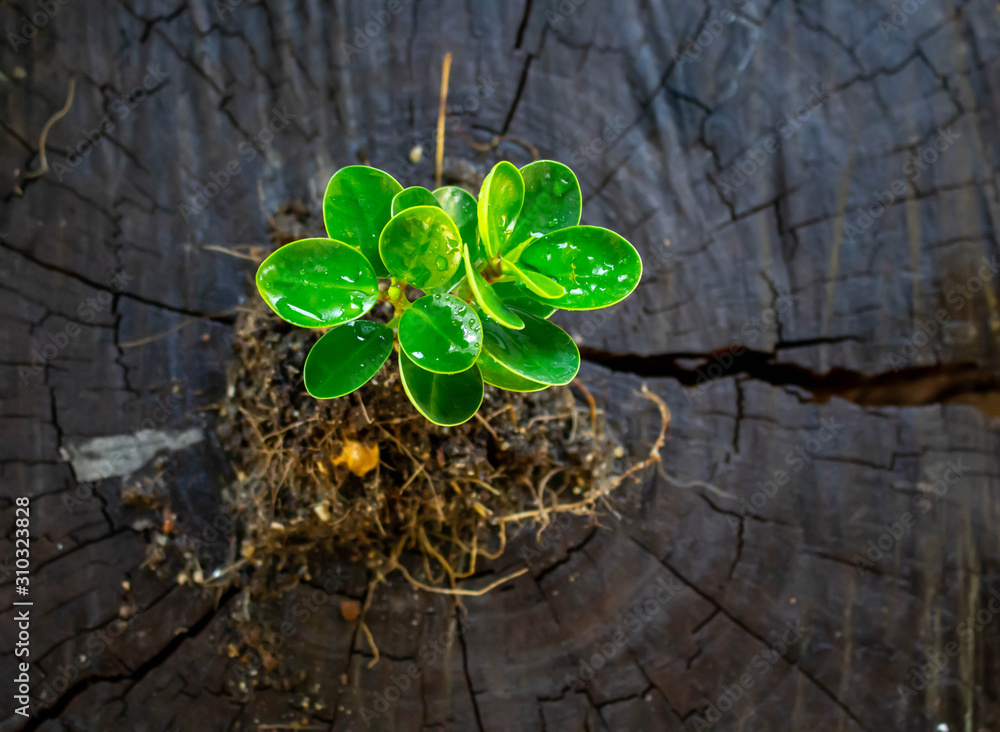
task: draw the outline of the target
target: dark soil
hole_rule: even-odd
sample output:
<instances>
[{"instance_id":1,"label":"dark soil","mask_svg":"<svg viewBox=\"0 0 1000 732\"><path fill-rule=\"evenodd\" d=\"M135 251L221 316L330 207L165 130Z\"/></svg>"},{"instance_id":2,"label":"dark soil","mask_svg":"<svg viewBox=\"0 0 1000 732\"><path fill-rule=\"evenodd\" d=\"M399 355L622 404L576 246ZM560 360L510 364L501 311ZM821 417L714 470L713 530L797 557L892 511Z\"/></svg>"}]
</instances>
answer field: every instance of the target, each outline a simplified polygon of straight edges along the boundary
<instances>
[{"instance_id":1,"label":"dark soil","mask_svg":"<svg viewBox=\"0 0 1000 732\"><path fill-rule=\"evenodd\" d=\"M615 479L612 466L623 453L606 434L601 412L590 408L584 386L577 400L571 387L553 388L533 394L517 394L488 387L479 415L465 425L449 428L432 425L411 406L401 386L395 356L357 393L335 400L316 400L304 390L301 371L306 354L321 332L286 325L262 303L254 302L239 314L226 398L221 408L220 436L238 476L227 497L243 528L239 552L245 563L295 576L297 565L306 568L311 553L346 548L378 575L397 569L401 554L412 549L424 555L427 582L446 585L475 570L476 555L501 549L509 529L543 518L543 513L571 508L577 513L593 513Z\"/></svg>"}]
</instances>

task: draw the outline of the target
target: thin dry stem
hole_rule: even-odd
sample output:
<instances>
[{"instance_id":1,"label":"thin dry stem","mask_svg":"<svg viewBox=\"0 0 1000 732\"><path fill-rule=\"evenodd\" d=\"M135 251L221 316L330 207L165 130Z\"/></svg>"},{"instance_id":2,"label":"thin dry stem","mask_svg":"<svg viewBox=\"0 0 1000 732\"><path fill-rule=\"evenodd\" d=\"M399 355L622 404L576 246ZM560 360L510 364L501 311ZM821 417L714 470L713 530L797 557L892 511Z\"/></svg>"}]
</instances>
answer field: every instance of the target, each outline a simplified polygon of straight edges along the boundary
<instances>
[{"instance_id":1,"label":"thin dry stem","mask_svg":"<svg viewBox=\"0 0 1000 732\"><path fill-rule=\"evenodd\" d=\"M437 141L435 163L435 186L440 187L442 183L442 169L444 148L446 113L446 106L452 57L452 53L447 51L443 61L441 83L439 111L437 126Z\"/></svg>"}]
</instances>

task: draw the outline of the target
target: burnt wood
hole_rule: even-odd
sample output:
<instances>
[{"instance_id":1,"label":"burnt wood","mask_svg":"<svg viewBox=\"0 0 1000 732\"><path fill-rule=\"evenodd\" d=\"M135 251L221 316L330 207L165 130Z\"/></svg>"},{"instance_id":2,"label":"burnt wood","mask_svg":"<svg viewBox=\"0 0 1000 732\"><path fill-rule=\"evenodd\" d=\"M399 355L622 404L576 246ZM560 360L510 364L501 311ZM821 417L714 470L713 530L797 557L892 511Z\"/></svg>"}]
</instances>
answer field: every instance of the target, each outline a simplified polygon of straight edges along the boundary
<instances>
[{"instance_id":1,"label":"burnt wood","mask_svg":"<svg viewBox=\"0 0 1000 732\"><path fill-rule=\"evenodd\" d=\"M13 559L14 495L31 497L34 684L52 691L29 722L13 713L13 574L2 572L0 730L190 730L278 729L491 730L951 730L1000 730L1000 432L997 388L1000 18L988 0L517 1L249 2L238 0L0 2L0 274L1 556ZM273 625L290 624L280 655L293 685L242 693L237 662L223 653L229 616L243 611L237 590L212 595L143 569L149 532L121 502L122 476L82 483L65 456L94 437L201 428L202 440L163 455L165 483L182 530L201 537L221 513L219 494L230 474L207 407L222 394L234 308L252 295L253 264L213 249L267 242L268 217L292 199L318 212L326 181L342 164L372 163L408 184L431 185L441 61L452 54L445 177L472 187L498 158L527 163L535 151L573 166L585 192L584 222L614 228L635 244L645 262L644 279L632 299L608 311L559 316L584 350L584 380L635 457L643 456L658 432L657 408L636 393L644 381L670 404L672 424L661 467L622 494L598 530L578 521L551 531L541 546L528 533L465 587L479 588L526 563L531 572L456 611L450 598L416 593L399 577L379 589L368 616L382 659L370 669L371 650L339 601L364 598L365 571L345 562L267 607ZM41 129L64 104L73 78L73 104L47 135L48 172L38 177ZM206 541L206 573L224 561L228 536Z\"/></svg>"}]
</instances>

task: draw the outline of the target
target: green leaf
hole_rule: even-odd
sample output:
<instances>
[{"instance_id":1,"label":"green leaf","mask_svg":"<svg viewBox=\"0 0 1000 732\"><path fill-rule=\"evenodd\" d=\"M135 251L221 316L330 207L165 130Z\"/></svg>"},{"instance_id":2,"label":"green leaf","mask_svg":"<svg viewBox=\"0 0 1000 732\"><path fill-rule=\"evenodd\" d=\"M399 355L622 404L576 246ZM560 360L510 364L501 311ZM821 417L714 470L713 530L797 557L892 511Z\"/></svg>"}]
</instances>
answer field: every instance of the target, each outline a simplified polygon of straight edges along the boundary
<instances>
[{"instance_id":1,"label":"green leaf","mask_svg":"<svg viewBox=\"0 0 1000 732\"><path fill-rule=\"evenodd\" d=\"M566 295L547 301L552 305L567 310L588 310L610 306L627 297L637 286L642 274L642 261L633 246L619 235L607 229L591 226L575 226L548 233L525 247L519 261L523 268L533 270L550 277L566 289Z\"/></svg>"},{"instance_id":2,"label":"green leaf","mask_svg":"<svg viewBox=\"0 0 1000 732\"><path fill-rule=\"evenodd\" d=\"M541 160L528 164L520 169L525 188L523 204L506 247L501 249L501 254L531 238L536 238L555 230L578 225L582 214L582 197L579 182L571 169L560 163L549 160Z\"/></svg>"},{"instance_id":3,"label":"green leaf","mask_svg":"<svg viewBox=\"0 0 1000 732\"><path fill-rule=\"evenodd\" d=\"M526 379L548 385L561 385L569 383L576 375L580 366L580 356L578 348L570 336L555 324L521 311L519 315L525 324L522 330L509 330L489 321L484 321L484 351L509 370Z\"/></svg>"},{"instance_id":4,"label":"green leaf","mask_svg":"<svg viewBox=\"0 0 1000 732\"><path fill-rule=\"evenodd\" d=\"M441 207L435 196L427 189L419 186L407 187L401 191L392 199L391 210L392 217L396 215L403 210L417 206L425 206L427 205Z\"/></svg>"},{"instance_id":5,"label":"green leaf","mask_svg":"<svg viewBox=\"0 0 1000 732\"><path fill-rule=\"evenodd\" d=\"M483 181L478 202L478 222L480 234L487 258L491 260L502 250L507 241L523 203L525 187L520 173L516 167L507 161L500 161L492 170Z\"/></svg>"},{"instance_id":6,"label":"green leaf","mask_svg":"<svg viewBox=\"0 0 1000 732\"><path fill-rule=\"evenodd\" d=\"M528 270L522 270L513 263L506 260L501 260L501 271L514 277L537 296L548 299L560 297L566 294L566 290L558 283L542 274Z\"/></svg>"},{"instance_id":7,"label":"green leaf","mask_svg":"<svg viewBox=\"0 0 1000 732\"><path fill-rule=\"evenodd\" d=\"M378 371L393 351L393 331L382 323L366 320L355 320L331 330L320 338L310 351L305 361L303 375L306 388L309 394L320 399L334 398L346 395L367 383Z\"/></svg>"},{"instance_id":8,"label":"green leaf","mask_svg":"<svg viewBox=\"0 0 1000 732\"><path fill-rule=\"evenodd\" d=\"M550 305L548 301L541 301L535 297L522 285L516 282L497 282L492 285L493 290L508 307L521 311L525 311L532 315L547 319L558 309Z\"/></svg>"},{"instance_id":9,"label":"green leaf","mask_svg":"<svg viewBox=\"0 0 1000 732\"><path fill-rule=\"evenodd\" d=\"M380 234L391 217L392 200L402 189L399 183L389 175L375 168L357 165L344 167L331 178L324 196L323 213L327 234L332 239L344 242L360 250L369 261L378 277L389 277L388 272L379 256L378 247Z\"/></svg>"},{"instance_id":10,"label":"green leaf","mask_svg":"<svg viewBox=\"0 0 1000 732\"><path fill-rule=\"evenodd\" d=\"M353 320L367 312L378 299L378 285L376 277L367 259L355 249L341 242L318 238L311 238L290 243L273 252L260 266L256 275L256 283L261 296L278 315L292 324L304 327L329 327Z\"/></svg>"},{"instance_id":11,"label":"green leaf","mask_svg":"<svg viewBox=\"0 0 1000 732\"><path fill-rule=\"evenodd\" d=\"M478 410L484 395L483 380L479 370L475 365L463 372L456 374L437 374L420 368L404 352L399 351L399 362L401 378L405 393L420 413L433 423L444 426L455 426L468 421Z\"/></svg>"},{"instance_id":12,"label":"green leaf","mask_svg":"<svg viewBox=\"0 0 1000 732\"><path fill-rule=\"evenodd\" d=\"M429 288L443 285L449 281L460 265L463 246L458 228L449 216L438 206L418 206L402 211L391 219L382 232L379 244L379 252L389 271L393 276L418 288Z\"/></svg>"},{"instance_id":13,"label":"green leaf","mask_svg":"<svg viewBox=\"0 0 1000 732\"><path fill-rule=\"evenodd\" d=\"M463 242L469 247L473 263L481 256L481 250L478 239L478 218L476 198L470 193L461 188L454 186L447 186L433 190L433 195L442 208L458 226Z\"/></svg>"},{"instance_id":14,"label":"green leaf","mask_svg":"<svg viewBox=\"0 0 1000 732\"><path fill-rule=\"evenodd\" d=\"M475 263L481 255L481 249L478 238L478 228L477 205L475 197L463 189L453 186L445 186L437 189L433 192L433 196L458 227L463 241L470 249L472 260ZM460 266L450 280L445 284L436 288L430 288L426 291L431 294L451 291L465 276L464 268Z\"/></svg>"},{"instance_id":15,"label":"green leaf","mask_svg":"<svg viewBox=\"0 0 1000 732\"><path fill-rule=\"evenodd\" d=\"M453 374L468 370L475 364L481 350L483 330L479 317L470 305L453 295L447 294L436 294L420 298L403 314L399 326L399 345L417 365L429 371L442 374Z\"/></svg>"},{"instance_id":16,"label":"green leaf","mask_svg":"<svg viewBox=\"0 0 1000 732\"><path fill-rule=\"evenodd\" d=\"M522 321L511 309L507 308L489 284L478 270L472 263L468 248L463 246L463 255L467 279L469 286L474 298L486 315L507 328L518 329L525 327Z\"/></svg>"},{"instance_id":17,"label":"green leaf","mask_svg":"<svg viewBox=\"0 0 1000 732\"><path fill-rule=\"evenodd\" d=\"M480 355L477 364L485 383L510 391L519 392L535 392L545 389L548 385L532 381L514 373L501 364L485 350Z\"/></svg>"}]
</instances>

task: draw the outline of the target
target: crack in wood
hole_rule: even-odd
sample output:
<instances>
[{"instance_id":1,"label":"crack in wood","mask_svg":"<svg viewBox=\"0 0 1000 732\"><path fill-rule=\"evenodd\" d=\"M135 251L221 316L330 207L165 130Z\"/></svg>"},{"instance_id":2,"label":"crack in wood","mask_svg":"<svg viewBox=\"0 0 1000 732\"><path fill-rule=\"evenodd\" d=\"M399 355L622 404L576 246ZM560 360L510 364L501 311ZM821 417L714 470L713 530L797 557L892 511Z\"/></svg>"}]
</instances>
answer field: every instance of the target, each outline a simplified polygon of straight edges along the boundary
<instances>
[{"instance_id":1,"label":"crack in wood","mask_svg":"<svg viewBox=\"0 0 1000 732\"><path fill-rule=\"evenodd\" d=\"M824 403L835 396L863 406L918 406L938 404L966 395L990 395L1000 393L1000 374L971 362L908 367L872 375L837 367L822 375L791 362L779 362L775 360L780 350L860 340L852 336L778 343L772 353L735 346L710 353L671 353L651 355L612 352L588 346L579 346L582 359L614 371L634 374L641 377L671 378L690 388L703 388L713 381L735 376L743 376L775 386L796 387L810 393L813 397L802 401L810 403ZM680 361L702 361L706 364L695 368L680 365Z\"/></svg>"}]
</instances>

